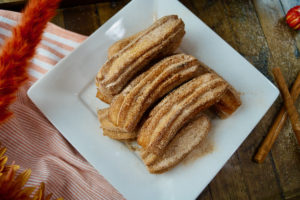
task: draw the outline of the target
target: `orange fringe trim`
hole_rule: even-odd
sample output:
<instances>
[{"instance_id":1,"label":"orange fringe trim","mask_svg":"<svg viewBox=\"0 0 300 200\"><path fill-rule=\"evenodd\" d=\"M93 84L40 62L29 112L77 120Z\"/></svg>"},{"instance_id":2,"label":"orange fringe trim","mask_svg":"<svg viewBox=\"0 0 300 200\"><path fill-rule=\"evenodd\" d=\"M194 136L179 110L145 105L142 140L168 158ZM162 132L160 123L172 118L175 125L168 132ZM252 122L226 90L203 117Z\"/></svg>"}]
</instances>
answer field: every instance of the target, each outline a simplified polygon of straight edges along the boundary
<instances>
[{"instance_id":1,"label":"orange fringe trim","mask_svg":"<svg viewBox=\"0 0 300 200\"><path fill-rule=\"evenodd\" d=\"M27 69L29 61L34 55L36 47L41 40L43 32L49 20L55 15L55 11L61 0L30 0L25 10L24 10L22 18L19 24L12 31L12 37L7 40L3 46L0 55L0 124L9 118L12 114L8 107L16 98L16 93L19 87L23 85L28 78Z\"/></svg>"}]
</instances>

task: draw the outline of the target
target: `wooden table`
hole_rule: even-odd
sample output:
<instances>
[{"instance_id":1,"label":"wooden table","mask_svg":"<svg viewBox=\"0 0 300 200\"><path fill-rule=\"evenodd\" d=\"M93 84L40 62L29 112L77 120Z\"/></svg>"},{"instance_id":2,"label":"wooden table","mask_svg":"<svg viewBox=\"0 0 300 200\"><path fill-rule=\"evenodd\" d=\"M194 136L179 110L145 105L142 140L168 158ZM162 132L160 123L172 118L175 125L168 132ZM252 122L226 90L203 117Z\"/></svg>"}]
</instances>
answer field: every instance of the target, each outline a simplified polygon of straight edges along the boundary
<instances>
[{"instance_id":1,"label":"wooden table","mask_svg":"<svg viewBox=\"0 0 300 200\"><path fill-rule=\"evenodd\" d=\"M287 27L284 20L285 13L292 7L300 4L300 0L195 0L181 0L186 6L266 76L270 81L275 82L270 72L273 67L277 66L281 68L290 86L300 69L300 34ZM219 199L300 199L300 155L295 138L289 121L285 126L267 158L263 164L258 164L252 161L254 155L271 125L274 118L279 110L282 100L279 98L248 137L209 185L198 198L202 200ZM59 10L56 17L52 20L55 24L78 33L89 35L93 32L127 3L127 1L114 1L102 3L92 3L78 6L78 3L87 1L77 1L77 7L65 7ZM23 0L0 0L0 8L5 7L14 10L18 10L22 4ZM9 4L19 1L19 4ZM298 101L296 105L300 109ZM237 131L231 134L239 134Z\"/></svg>"}]
</instances>

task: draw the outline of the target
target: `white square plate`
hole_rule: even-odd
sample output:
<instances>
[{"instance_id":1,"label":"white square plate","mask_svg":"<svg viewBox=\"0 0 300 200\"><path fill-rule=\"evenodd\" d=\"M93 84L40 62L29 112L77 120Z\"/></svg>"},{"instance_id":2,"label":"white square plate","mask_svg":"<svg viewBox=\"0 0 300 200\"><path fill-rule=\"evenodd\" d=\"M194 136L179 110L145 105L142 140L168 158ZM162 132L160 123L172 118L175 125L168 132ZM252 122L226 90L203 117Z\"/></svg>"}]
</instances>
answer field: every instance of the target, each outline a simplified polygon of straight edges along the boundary
<instances>
[{"instance_id":1,"label":"white square plate","mask_svg":"<svg viewBox=\"0 0 300 200\"><path fill-rule=\"evenodd\" d=\"M47 73L47 75L32 86L28 92L30 98L61 133L106 179L128 199L195 199L217 173L245 139L269 108L277 97L279 92L261 73L186 8L176 0L153 1L145 0L134 0L125 7L95 32L79 47L68 56L58 63L55 69ZM242 93L242 105L234 115L225 120L213 120L213 128L210 133L214 144L214 151L202 157L191 163L184 165L180 165L166 173L159 175L153 175L149 173L139 158L122 144L103 136L96 115L96 109L108 106L95 98L96 90L94 79L99 69L106 60L108 47L116 41L139 31L149 26L155 19L170 14L176 14L185 21L186 32L180 48L183 52L193 55L216 71Z\"/></svg>"}]
</instances>

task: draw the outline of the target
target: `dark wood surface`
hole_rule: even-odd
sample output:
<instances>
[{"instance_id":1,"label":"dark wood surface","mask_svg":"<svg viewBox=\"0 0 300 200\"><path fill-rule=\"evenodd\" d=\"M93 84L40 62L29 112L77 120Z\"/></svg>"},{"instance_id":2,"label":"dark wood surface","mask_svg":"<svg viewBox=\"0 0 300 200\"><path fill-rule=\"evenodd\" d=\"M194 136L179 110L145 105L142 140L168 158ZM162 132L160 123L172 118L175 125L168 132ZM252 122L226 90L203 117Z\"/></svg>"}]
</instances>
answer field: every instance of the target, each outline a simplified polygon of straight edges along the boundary
<instances>
[{"instance_id":1,"label":"dark wood surface","mask_svg":"<svg viewBox=\"0 0 300 200\"><path fill-rule=\"evenodd\" d=\"M210 27L268 78L274 83L271 69L276 66L281 68L290 87L300 69L300 34L285 25L284 17L287 11L292 7L300 4L300 0L197 0L182 0L181 2ZM200 200L225 199L300 199L300 152L289 121L287 122L264 163L260 164L253 162L253 157L264 137L267 133L282 103L282 98L278 99L245 141L198 198ZM65 8L59 10L52 22L69 30L88 35L94 31L112 16L128 2L120 0ZM2 1L19 1L17 0L0 0L0 9ZM300 105L298 100L296 105L300 112ZM238 134L238 131L231 134Z\"/></svg>"},{"instance_id":2,"label":"dark wood surface","mask_svg":"<svg viewBox=\"0 0 300 200\"><path fill-rule=\"evenodd\" d=\"M74 6L84 5L96 3L105 2L110 2L114 3L121 0L61 0L60 7L62 8ZM24 6L29 0L0 0L0 8L2 9L17 10L21 10Z\"/></svg>"}]
</instances>

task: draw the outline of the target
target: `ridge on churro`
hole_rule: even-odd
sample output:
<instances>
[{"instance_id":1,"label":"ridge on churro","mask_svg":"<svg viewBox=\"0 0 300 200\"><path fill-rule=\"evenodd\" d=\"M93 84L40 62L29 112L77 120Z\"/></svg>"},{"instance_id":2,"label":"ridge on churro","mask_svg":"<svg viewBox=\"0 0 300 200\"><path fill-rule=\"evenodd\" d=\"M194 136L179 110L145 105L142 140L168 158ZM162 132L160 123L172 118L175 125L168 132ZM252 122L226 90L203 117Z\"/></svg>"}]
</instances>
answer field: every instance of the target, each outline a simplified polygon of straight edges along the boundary
<instances>
[{"instance_id":1,"label":"ridge on churro","mask_svg":"<svg viewBox=\"0 0 300 200\"><path fill-rule=\"evenodd\" d=\"M100 69L96 77L96 84L99 92L98 96L106 102L110 102L113 96L121 92L128 82L131 80L152 61L154 60L173 53L178 47L184 34L185 34L183 21L175 15L169 15L158 20L141 34L116 54L113 55Z\"/></svg>"}]
</instances>

